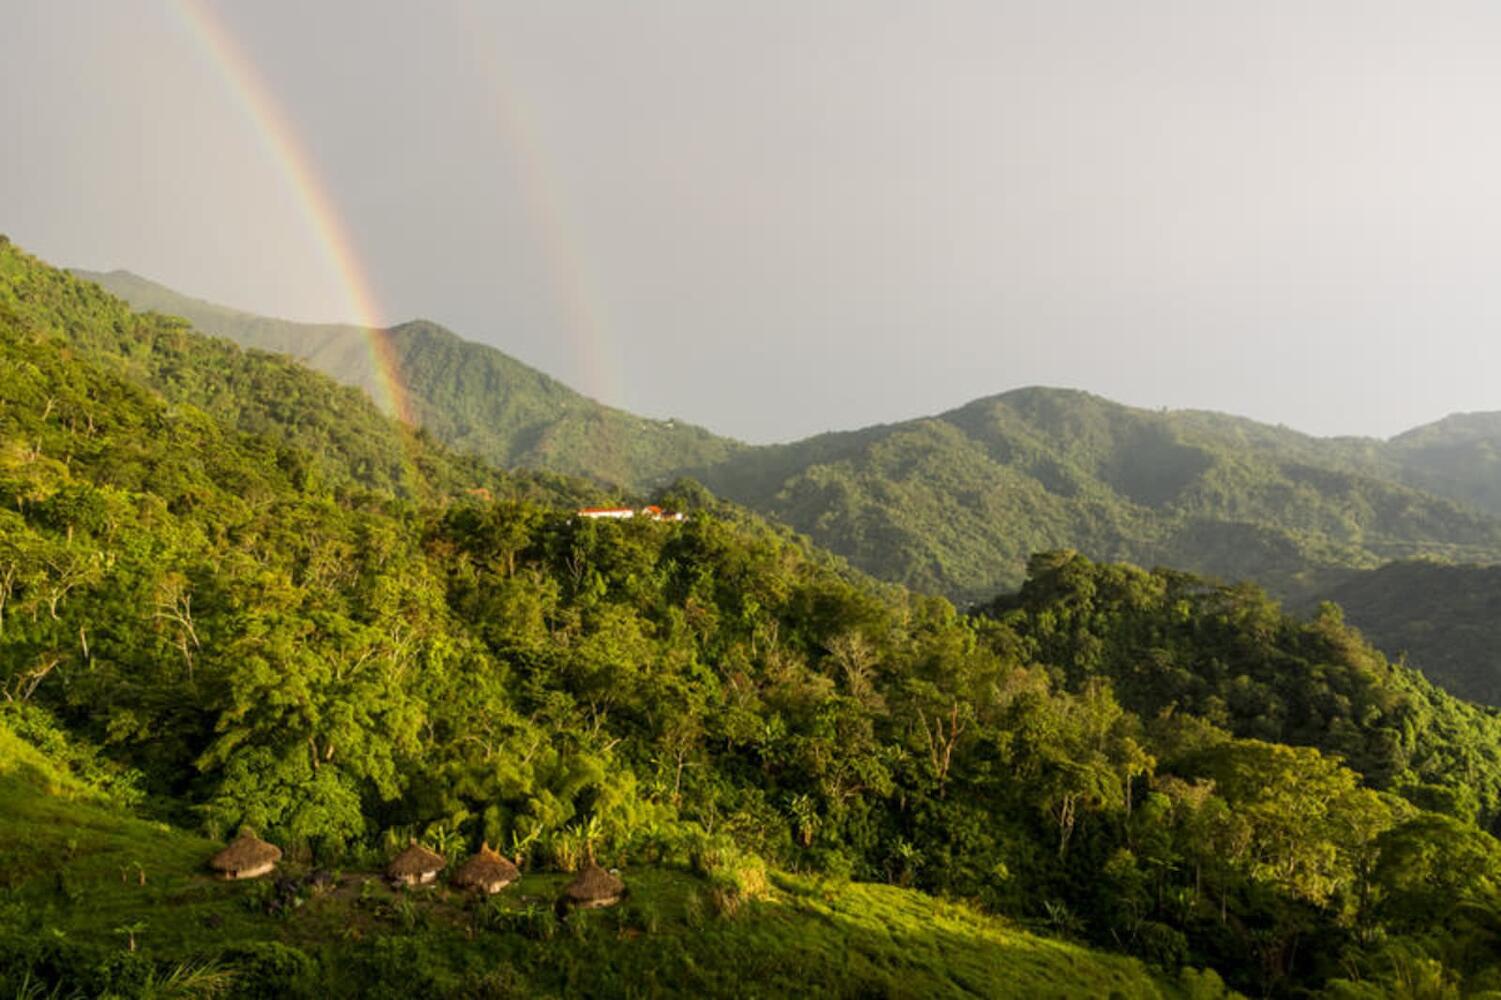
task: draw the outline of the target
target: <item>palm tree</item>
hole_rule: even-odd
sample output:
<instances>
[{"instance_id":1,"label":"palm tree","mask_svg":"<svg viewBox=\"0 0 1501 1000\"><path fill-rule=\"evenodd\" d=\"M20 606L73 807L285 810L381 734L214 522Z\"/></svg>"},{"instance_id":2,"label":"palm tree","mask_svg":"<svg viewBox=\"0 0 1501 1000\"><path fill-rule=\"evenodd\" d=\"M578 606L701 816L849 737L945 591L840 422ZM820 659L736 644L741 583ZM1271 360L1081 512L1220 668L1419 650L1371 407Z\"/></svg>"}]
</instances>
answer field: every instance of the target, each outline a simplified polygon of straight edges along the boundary
<instances>
[{"instance_id":1,"label":"palm tree","mask_svg":"<svg viewBox=\"0 0 1501 1000\"><path fill-rule=\"evenodd\" d=\"M445 822L440 821L429 827L427 838L436 852L451 860L457 856L462 850L464 845L464 838L458 830L451 827Z\"/></svg>"},{"instance_id":2,"label":"palm tree","mask_svg":"<svg viewBox=\"0 0 1501 1000\"><path fill-rule=\"evenodd\" d=\"M789 803L789 809L797 826L799 842L805 847L811 846L814 835L819 825L819 818L815 803L809 795L800 793L792 796Z\"/></svg>"},{"instance_id":3,"label":"palm tree","mask_svg":"<svg viewBox=\"0 0 1501 1000\"><path fill-rule=\"evenodd\" d=\"M519 835L514 829L511 834L511 860L519 869L523 864L523 857L532 844L538 840L543 828L539 824L524 836Z\"/></svg>"},{"instance_id":4,"label":"palm tree","mask_svg":"<svg viewBox=\"0 0 1501 1000\"><path fill-rule=\"evenodd\" d=\"M136 936L144 930L147 926L146 921L138 921L132 923L114 928L114 933L119 934L126 935L128 940L128 949L131 953L136 951Z\"/></svg>"},{"instance_id":5,"label":"palm tree","mask_svg":"<svg viewBox=\"0 0 1501 1000\"><path fill-rule=\"evenodd\" d=\"M595 843L600 839L602 828L601 819L597 814L591 816L587 822L581 825L580 833L588 863L595 863Z\"/></svg>"}]
</instances>

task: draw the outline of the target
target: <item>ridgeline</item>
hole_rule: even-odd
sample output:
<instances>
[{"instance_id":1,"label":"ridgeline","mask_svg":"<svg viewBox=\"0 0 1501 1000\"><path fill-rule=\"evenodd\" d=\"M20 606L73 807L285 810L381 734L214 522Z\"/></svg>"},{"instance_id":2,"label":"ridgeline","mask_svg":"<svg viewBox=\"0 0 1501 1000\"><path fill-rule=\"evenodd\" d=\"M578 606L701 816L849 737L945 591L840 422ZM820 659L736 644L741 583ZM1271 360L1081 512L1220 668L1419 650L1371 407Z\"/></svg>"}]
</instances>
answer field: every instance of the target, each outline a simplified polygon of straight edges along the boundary
<instances>
[{"instance_id":1,"label":"ridgeline","mask_svg":"<svg viewBox=\"0 0 1501 1000\"><path fill-rule=\"evenodd\" d=\"M1482 415L1450 419L1387 441L1318 438L1218 413L1142 411L1078 391L1032 388L981 399L940 416L818 436L789 444L752 447L677 421L653 421L600 405L503 353L419 320L372 334L350 327L299 324L241 313L178 294L127 272L83 273L139 307L184 316L205 332L297 357L344 383L371 388L377 381L365 337L381 336L390 347L419 425L440 441L504 467L546 469L594 480L615 490L652 491L686 475L718 493L790 526L874 576L968 604L1021 584L1027 558L1035 551L1071 546L1094 558L1169 565L1225 579L1252 578L1286 596L1313 592L1335 571L1418 557L1481 563L1501 562L1499 423Z\"/></svg>"}]
</instances>

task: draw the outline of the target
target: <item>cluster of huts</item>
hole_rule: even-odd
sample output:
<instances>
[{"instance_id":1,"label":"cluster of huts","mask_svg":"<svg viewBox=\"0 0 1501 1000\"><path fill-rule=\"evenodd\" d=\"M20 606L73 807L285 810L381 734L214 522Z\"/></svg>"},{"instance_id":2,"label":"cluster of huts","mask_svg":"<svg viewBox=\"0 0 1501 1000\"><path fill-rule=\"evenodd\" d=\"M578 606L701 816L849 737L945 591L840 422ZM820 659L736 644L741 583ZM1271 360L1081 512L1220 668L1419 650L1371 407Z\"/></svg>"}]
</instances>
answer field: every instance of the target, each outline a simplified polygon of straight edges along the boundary
<instances>
[{"instance_id":1,"label":"cluster of huts","mask_svg":"<svg viewBox=\"0 0 1501 1000\"><path fill-rule=\"evenodd\" d=\"M226 847L209 859L209 867L223 878L232 880L254 878L271 873L282 856L280 848L261 839L247 827ZM450 878L450 885L488 895L500 892L521 877L516 865L484 843L478 851L459 865ZM591 861L564 889L558 903L560 909L571 908L588 909L614 905L624 897L625 887L621 879ZM434 883L448 863L442 855L419 844L414 839L387 865L386 874L393 885L405 887Z\"/></svg>"}]
</instances>

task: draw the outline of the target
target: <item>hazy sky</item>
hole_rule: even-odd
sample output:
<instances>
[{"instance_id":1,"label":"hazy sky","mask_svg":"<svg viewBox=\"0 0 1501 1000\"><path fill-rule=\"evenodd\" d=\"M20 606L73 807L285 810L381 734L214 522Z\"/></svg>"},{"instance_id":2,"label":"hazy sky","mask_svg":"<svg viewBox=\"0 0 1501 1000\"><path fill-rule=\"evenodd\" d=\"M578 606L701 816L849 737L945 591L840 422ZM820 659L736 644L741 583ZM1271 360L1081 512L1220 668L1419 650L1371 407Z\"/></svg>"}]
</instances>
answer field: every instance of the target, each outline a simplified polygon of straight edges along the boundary
<instances>
[{"instance_id":1,"label":"hazy sky","mask_svg":"<svg viewBox=\"0 0 1501 1000\"><path fill-rule=\"evenodd\" d=\"M246 2L203 5L252 62L324 188L387 322L426 316L514 355L607 402L761 441L930 413L1024 384L1072 385L1138 405L1220 408L1317 433L1389 434L1456 410L1501 409L1501 5L1493 2L1149 2L645 2ZM133 270L191 294L264 313L314 320L354 319L348 293L284 168L183 4L134 0L7 0L0 21L0 232L56 264Z\"/></svg>"}]
</instances>

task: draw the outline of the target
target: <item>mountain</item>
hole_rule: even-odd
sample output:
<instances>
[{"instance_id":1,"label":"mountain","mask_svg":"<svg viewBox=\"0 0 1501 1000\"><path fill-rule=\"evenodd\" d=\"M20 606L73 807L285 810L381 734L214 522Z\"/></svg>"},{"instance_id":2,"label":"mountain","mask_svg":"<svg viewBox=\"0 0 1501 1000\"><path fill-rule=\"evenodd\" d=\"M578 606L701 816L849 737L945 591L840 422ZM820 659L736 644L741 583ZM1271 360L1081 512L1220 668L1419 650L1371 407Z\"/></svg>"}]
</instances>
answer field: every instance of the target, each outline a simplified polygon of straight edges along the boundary
<instances>
[{"instance_id":1,"label":"mountain","mask_svg":"<svg viewBox=\"0 0 1501 1000\"><path fill-rule=\"evenodd\" d=\"M416 488L450 494L478 488L505 496L545 497L565 503L598 500L603 494L595 485L550 473L508 473L440 446L424 432L401 427L383 416L364 393L343 386L284 357L199 335L178 318L133 313L124 303L90 283L43 265L6 241L0 243L0 321L34 339L54 337L104 371L128 382L142 384L169 402L199 409L237 431L261 438L298 482L378 490L409 497ZM74 414L74 420L91 420L89 414Z\"/></svg>"},{"instance_id":2,"label":"mountain","mask_svg":"<svg viewBox=\"0 0 1501 1000\"><path fill-rule=\"evenodd\" d=\"M417 421L439 440L503 465L548 469L646 490L683 475L699 480L717 493L790 525L873 575L962 601L982 600L1020 583L1030 553L1066 545L1097 558L1172 565L1225 578L1254 578L1287 594L1304 592L1331 571L1418 556L1477 562L1501 561L1501 523L1468 505L1476 489L1445 499L1419 487L1445 484L1422 470L1436 463L1434 447L1356 439L1319 439L1239 418L1204 412L1158 412L1126 407L1083 392L1032 387L980 400L936 417L818 436L790 444L749 447L683 424L648 420L595 404L490 347L469 343L432 324L417 322L387 330ZM183 315L204 330L251 346L290 353L350 384L370 386L374 377L360 330L273 321L193 300L124 272L86 275L141 307Z\"/></svg>"},{"instance_id":3,"label":"mountain","mask_svg":"<svg viewBox=\"0 0 1501 1000\"><path fill-rule=\"evenodd\" d=\"M289 355L347 385L358 387L380 400L384 374L378 371L369 338L379 336L393 362L415 423L457 451L478 455L502 466L550 470L639 491L663 485L680 469L723 463L745 446L681 421L649 419L599 404L498 350L462 339L437 324L420 320L373 332L349 325L302 324L248 314L185 296L125 271L98 273L78 271L76 275L99 284L136 308L183 317L200 330L255 349Z\"/></svg>"},{"instance_id":4,"label":"mountain","mask_svg":"<svg viewBox=\"0 0 1501 1000\"><path fill-rule=\"evenodd\" d=\"M1340 574L1319 590L1316 600L1330 600L1343 608L1347 620L1362 631L1372 643L1390 655L1404 657L1437 684L1466 699L1501 708L1501 567L1445 564L1427 560L1405 560L1373 569ZM1306 600L1300 605L1311 610L1315 600Z\"/></svg>"},{"instance_id":5,"label":"mountain","mask_svg":"<svg viewBox=\"0 0 1501 1000\"><path fill-rule=\"evenodd\" d=\"M1016 585L1029 552L1067 545L1100 558L1173 565L1226 578L1253 578L1286 592L1327 571L1420 554L1456 560L1489 561L1501 558L1501 522L1476 510L1370 473L1348 457L1348 449L1278 428L1216 414L1151 411L1127 407L1081 391L1025 388L978 401L936 417L756 449L727 466L698 473L711 488L788 523L871 573L966 601Z\"/></svg>"},{"instance_id":6,"label":"mountain","mask_svg":"<svg viewBox=\"0 0 1501 1000\"><path fill-rule=\"evenodd\" d=\"M398 477L350 460L327 379L154 317L118 313L104 292L0 246L0 989L9 993L452 996L614 992L773 995L1224 995L1224 984L1261 995L1381 996L1420 978L1471 994L1497 982L1501 937L1501 717L1460 701L1373 650L1333 612L1294 619L1257 588L1050 552L1030 560L1023 589L976 612L850 572L783 528L699 509L683 521L581 519L561 495L488 496L446 486L443 447L424 441ZM1062 401L1079 424L1056 475L1160 505L1194 491L1206 476L1177 446L1153 445L1182 485L1158 497L1106 460L1118 445L1114 410ZM521 884L488 901L440 885L394 893L379 878L384 863L414 839L453 862L487 844L502 846L523 871ZM246 825L285 849L278 879L230 884L194 872L209 850ZM619 870L632 895L618 908L555 914L556 893L590 859ZM966 441L1016 441L1058 398L1046 392L970 418Z\"/></svg>"},{"instance_id":7,"label":"mountain","mask_svg":"<svg viewBox=\"0 0 1501 1000\"><path fill-rule=\"evenodd\" d=\"M1485 511L1501 515L1501 412L1455 414L1400 434L1388 443L1388 449L1409 482L1431 492L1463 500Z\"/></svg>"}]
</instances>

